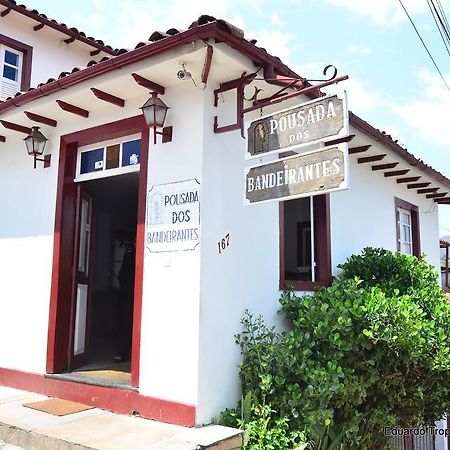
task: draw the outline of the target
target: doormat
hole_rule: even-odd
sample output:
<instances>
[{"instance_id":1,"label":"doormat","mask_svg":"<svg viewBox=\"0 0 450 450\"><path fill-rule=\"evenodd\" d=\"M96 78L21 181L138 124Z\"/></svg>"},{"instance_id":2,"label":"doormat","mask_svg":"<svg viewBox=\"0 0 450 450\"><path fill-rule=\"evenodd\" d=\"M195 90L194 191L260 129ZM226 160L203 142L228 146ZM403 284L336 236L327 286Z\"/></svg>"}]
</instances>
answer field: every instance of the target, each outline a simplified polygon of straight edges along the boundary
<instances>
[{"instance_id":1,"label":"doormat","mask_svg":"<svg viewBox=\"0 0 450 450\"><path fill-rule=\"evenodd\" d=\"M43 412L57 416L62 416L71 414L95 408L92 406L70 401L57 398L52 399L24 404L23 406Z\"/></svg>"}]
</instances>

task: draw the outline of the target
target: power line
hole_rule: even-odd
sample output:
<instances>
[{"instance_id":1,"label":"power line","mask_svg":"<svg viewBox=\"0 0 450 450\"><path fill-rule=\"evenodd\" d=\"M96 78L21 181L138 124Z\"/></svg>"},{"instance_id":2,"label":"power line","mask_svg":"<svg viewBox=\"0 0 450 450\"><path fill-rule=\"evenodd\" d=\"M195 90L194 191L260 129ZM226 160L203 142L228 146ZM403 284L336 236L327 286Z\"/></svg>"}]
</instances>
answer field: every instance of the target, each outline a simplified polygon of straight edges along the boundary
<instances>
[{"instance_id":1,"label":"power line","mask_svg":"<svg viewBox=\"0 0 450 450\"><path fill-rule=\"evenodd\" d=\"M433 0L427 0L429 8L439 32L442 40L446 49L448 54L450 55L450 50L449 46L450 42L450 36L444 22L442 18L437 10L436 6L433 2Z\"/></svg>"},{"instance_id":2,"label":"power line","mask_svg":"<svg viewBox=\"0 0 450 450\"><path fill-rule=\"evenodd\" d=\"M403 4L402 0L398 0L404 11L411 23L416 33L423 45L433 63L435 67L442 79L445 85L449 91L450 93L450 87L444 77L438 66L421 36L418 30L408 12Z\"/></svg>"}]
</instances>

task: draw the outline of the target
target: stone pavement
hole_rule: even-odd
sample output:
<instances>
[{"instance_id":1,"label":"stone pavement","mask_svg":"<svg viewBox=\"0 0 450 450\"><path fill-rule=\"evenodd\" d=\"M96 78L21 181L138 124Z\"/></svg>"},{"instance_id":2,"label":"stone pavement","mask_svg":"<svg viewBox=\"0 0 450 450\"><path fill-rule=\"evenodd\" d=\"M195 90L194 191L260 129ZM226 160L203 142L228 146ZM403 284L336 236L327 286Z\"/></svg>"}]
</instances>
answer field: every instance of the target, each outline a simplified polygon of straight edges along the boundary
<instances>
[{"instance_id":1,"label":"stone pavement","mask_svg":"<svg viewBox=\"0 0 450 450\"><path fill-rule=\"evenodd\" d=\"M240 430L214 425L198 428L189 428L157 422L141 418L116 414L96 408L60 417L23 407L23 403L46 400L47 396L0 386L0 450L19 450L23 448L29 450L193 450L201 449L218 450L239 450L241 445Z\"/></svg>"}]
</instances>

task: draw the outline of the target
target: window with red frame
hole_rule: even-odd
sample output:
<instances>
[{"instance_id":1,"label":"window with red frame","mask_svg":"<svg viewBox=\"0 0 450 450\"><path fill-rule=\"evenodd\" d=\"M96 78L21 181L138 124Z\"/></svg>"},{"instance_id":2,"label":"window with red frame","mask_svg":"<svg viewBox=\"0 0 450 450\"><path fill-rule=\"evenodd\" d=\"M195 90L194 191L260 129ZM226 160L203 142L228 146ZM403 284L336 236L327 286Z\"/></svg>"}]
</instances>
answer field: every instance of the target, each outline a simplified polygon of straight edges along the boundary
<instances>
[{"instance_id":1,"label":"window with red frame","mask_svg":"<svg viewBox=\"0 0 450 450\"><path fill-rule=\"evenodd\" d=\"M297 290L313 290L317 287L329 284L331 280L331 265L329 199L329 195L320 195L312 197L308 197L280 202L280 290L290 286Z\"/></svg>"}]
</instances>

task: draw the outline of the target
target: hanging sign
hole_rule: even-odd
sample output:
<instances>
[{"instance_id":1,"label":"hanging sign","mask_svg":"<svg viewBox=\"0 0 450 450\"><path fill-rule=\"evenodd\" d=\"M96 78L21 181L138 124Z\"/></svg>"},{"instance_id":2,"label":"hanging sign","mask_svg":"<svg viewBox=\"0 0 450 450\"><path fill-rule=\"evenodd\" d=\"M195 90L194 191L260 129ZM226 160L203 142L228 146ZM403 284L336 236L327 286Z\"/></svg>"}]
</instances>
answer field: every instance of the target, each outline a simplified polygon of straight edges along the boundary
<instances>
[{"instance_id":1,"label":"hanging sign","mask_svg":"<svg viewBox=\"0 0 450 450\"><path fill-rule=\"evenodd\" d=\"M348 181L348 143L325 148L306 154L289 157L269 163L246 169L246 187L245 204L248 205L271 201L287 200L321 194L339 190L346 189Z\"/></svg>"},{"instance_id":2,"label":"hanging sign","mask_svg":"<svg viewBox=\"0 0 450 450\"><path fill-rule=\"evenodd\" d=\"M324 97L266 116L261 117L250 122L247 128L247 148L246 159L258 157L270 153L278 153L299 148L316 143L344 137L349 134L349 125L346 92Z\"/></svg>"},{"instance_id":3,"label":"hanging sign","mask_svg":"<svg viewBox=\"0 0 450 450\"><path fill-rule=\"evenodd\" d=\"M147 195L146 245L151 253L194 250L199 243L200 225L200 183L195 179L152 186Z\"/></svg>"}]
</instances>

